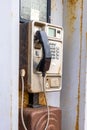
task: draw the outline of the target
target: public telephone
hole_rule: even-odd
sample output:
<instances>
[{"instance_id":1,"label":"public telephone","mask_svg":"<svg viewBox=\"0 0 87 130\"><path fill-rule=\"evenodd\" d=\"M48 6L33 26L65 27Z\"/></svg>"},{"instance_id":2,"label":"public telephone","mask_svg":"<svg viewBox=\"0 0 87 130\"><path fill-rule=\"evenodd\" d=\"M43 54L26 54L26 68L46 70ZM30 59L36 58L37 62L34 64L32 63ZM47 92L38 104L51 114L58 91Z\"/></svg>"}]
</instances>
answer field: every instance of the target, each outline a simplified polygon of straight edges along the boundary
<instances>
[{"instance_id":1,"label":"public telephone","mask_svg":"<svg viewBox=\"0 0 87 130\"><path fill-rule=\"evenodd\" d=\"M63 31L62 27L56 26L48 23L35 21L30 21L28 27L28 71L28 77L27 86L28 92L36 93L39 92L43 92L43 80L42 75L46 74L45 75L45 90L48 91L57 91L61 89L62 83L62 67L63 43Z\"/></svg>"}]
</instances>

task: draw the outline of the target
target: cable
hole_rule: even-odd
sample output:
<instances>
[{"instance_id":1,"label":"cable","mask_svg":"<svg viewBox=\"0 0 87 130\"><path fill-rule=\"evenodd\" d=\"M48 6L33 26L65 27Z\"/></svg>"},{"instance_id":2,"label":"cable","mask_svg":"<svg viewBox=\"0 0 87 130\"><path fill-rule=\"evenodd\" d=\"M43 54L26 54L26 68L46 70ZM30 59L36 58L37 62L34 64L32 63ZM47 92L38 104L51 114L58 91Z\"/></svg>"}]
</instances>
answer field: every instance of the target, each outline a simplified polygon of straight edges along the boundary
<instances>
[{"instance_id":1,"label":"cable","mask_svg":"<svg viewBox=\"0 0 87 130\"><path fill-rule=\"evenodd\" d=\"M49 111L49 107L46 96L45 83L45 76L43 76L43 88L45 96L46 105L47 105L48 116L46 125L44 130L47 130L49 123L49 115L50 117Z\"/></svg>"},{"instance_id":2,"label":"cable","mask_svg":"<svg viewBox=\"0 0 87 130\"><path fill-rule=\"evenodd\" d=\"M24 94L24 82L25 70L23 69L21 70L21 74L22 86L22 95L21 108L21 118L23 126L25 130L28 130L25 124L23 114L23 106Z\"/></svg>"},{"instance_id":3,"label":"cable","mask_svg":"<svg viewBox=\"0 0 87 130\"><path fill-rule=\"evenodd\" d=\"M21 118L23 126L25 130L28 130L25 124L23 114L23 107L24 93L24 82L25 70L23 69L22 68L21 73L22 87L22 95L21 108ZM45 95L45 99L47 107L48 115L47 122L44 130L47 130L49 123L49 114L50 116L49 112L49 108L46 96L45 83L45 74L43 74L43 90Z\"/></svg>"}]
</instances>

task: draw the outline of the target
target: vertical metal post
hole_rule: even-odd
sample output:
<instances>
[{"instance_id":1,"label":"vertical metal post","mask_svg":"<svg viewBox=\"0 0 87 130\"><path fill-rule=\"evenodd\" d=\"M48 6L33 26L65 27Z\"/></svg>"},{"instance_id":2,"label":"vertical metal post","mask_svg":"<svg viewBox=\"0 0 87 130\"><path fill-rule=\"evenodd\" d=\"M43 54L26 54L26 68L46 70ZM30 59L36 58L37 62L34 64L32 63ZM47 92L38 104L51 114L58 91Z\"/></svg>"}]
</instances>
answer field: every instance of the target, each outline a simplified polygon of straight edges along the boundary
<instances>
[{"instance_id":1,"label":"vertical metal post","mask_svg":"<svg viewBox=\"0 0 87 130\"><path fill-rule=\"evenodd\" d=\"M51 21L51 0L47 0L47 22L50 23Z\"/></svg>"}]
</instances>

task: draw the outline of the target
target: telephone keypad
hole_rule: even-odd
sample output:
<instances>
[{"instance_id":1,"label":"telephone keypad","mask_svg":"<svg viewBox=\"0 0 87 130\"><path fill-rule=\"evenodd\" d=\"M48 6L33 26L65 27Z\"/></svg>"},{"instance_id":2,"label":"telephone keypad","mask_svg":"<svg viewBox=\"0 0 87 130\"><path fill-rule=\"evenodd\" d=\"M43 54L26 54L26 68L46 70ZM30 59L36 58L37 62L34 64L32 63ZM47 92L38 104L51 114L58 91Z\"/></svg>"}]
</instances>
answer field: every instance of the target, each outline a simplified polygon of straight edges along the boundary
<instances>
[{"instance_id":1,"label":"telephone keypad","mask_svg":"<svg viewBox=\"0 0 87 130\"><path fill-rule=\"evenodd\" d=\"M56 46L56 43L50 43L51 58L54 59L60 60L59 59L59 47Z\"/></svg>"}]
</instances>

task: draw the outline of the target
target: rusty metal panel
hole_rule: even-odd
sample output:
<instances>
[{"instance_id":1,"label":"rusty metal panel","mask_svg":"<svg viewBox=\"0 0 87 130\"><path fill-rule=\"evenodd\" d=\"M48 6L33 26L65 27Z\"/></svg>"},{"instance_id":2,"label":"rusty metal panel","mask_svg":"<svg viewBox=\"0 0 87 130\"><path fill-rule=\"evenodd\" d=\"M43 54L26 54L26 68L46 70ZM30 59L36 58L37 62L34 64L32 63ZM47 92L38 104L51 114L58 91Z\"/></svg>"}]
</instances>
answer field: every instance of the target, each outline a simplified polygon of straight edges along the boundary
<instances>
[{"instance_id":1,"label":"rusty metal panel","mask_svg":"<svg viewBox=\"0 0 87 130\"><path fill-rule=\"evenodd\" d=\"M63 110L63 116L62 120L63 124L62 129L69 130L79 130L79 114L80 96L80 79L79 75L80 71L80 50L81 38L80 34L81 20L81 8L80 8L82 3L81 1L71 0L64 0L64 37L65 35L64 42L64 61L63 78L63 87L61 95L61 106ZM77 36L79 37L76 37Z\"/></svg>"},{"instance_id":2,"label":"rusty metal panel","mask_svg":"<svg viewBox=\"0 0 87 130\"><path fill-rule=\"evenodd\" d=\"M84 15L84 11L86 14L86 8L84 8L86 4L83 4L87 1L79 0L65 0L63 1L64 13L64 52L64 56L63 75L63 87L61 95L61 105L63 112L62 124L62 129L67 130L80 130L84 129L84 120L85 114L84 116L85 110L85 59L86 45L85 34L87 29L86 29L87 27L85 19L86 15Z\"/></svg>"}]
</instances>

